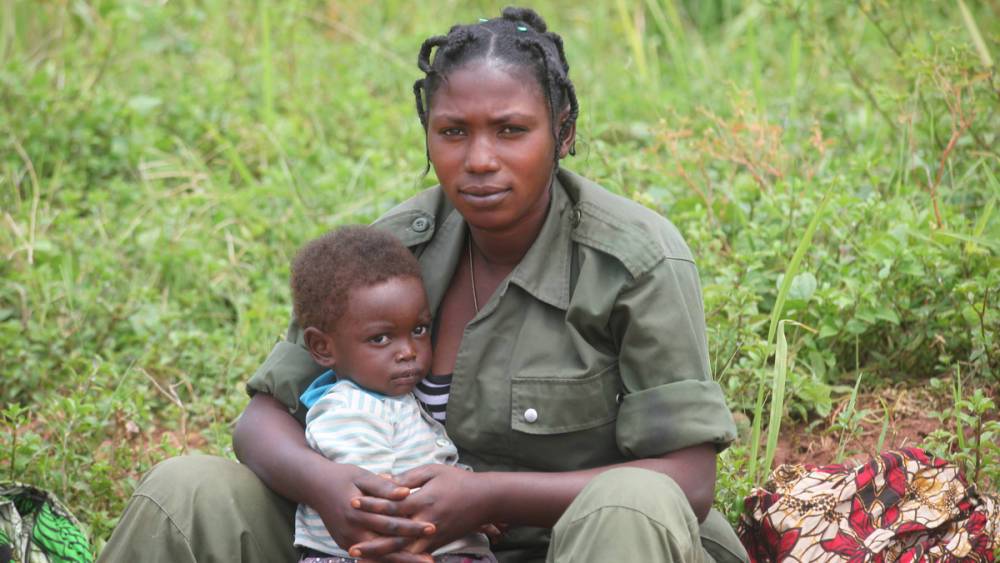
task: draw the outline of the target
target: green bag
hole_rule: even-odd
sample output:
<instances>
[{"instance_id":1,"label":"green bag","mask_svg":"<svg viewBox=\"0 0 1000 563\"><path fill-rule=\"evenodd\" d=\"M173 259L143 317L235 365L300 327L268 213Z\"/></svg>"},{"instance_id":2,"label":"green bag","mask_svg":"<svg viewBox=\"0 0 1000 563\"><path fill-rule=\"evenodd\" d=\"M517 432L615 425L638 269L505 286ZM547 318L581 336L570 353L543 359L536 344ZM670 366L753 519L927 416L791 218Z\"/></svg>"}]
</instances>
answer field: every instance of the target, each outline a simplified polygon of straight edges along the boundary
<instances>
[{"instance_id":1,"label":"green bag","mask_svg":"<svg viewBox=\"0 0 1000 563\"><path fill-rule=\"evenodd\" d=\"M0 486L0 563L16 562L33 563L92 562L93 558L88 541L77 520L54 495L43 490L22 483L2 482Z\"/></svg>"}]
</instances>

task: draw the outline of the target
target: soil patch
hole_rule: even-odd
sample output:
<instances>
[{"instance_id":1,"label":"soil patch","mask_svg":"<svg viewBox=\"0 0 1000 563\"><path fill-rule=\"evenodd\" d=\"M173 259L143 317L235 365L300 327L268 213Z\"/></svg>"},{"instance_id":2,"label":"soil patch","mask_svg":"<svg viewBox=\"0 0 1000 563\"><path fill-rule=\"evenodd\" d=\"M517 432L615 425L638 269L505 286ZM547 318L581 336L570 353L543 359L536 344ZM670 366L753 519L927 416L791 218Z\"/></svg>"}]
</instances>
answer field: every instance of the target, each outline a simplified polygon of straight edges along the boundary
<instances>
[{"instance_id":1,"label":"soil patch","mask_svg":"<svg viewBox=\"0 0 1000 563\"><path fill-rule=\"evenodd\" d=\"M928 386L915 387L898 385L859 393L854 412L864 413L855 432L849 432L836 427L834 423L849 402L845 399L825 421L783 423L775 457L775 466L784 463L811 463L821 465L837 462L842 452L842 462L859 462L882 451L907 447L921 447L928 435L939 429L955 432L954 422L950 420L941 421L937 414L953 406L953 399L945 394L933 392ZM988 418L997 419L1000 415L994 413ZM972 438L971 429L966 429L968 437Z\"/></svg>"}]
</instances>

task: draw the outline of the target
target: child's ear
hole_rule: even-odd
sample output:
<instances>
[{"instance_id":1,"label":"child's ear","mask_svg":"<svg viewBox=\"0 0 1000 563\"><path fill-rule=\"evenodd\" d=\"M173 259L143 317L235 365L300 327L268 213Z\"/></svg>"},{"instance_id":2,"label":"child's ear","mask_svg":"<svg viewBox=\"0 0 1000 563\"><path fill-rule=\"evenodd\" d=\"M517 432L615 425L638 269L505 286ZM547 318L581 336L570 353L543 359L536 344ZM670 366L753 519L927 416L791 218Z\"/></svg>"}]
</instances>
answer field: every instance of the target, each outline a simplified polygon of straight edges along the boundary
<instances>
[{"instance_id":1,"label":"child's ear","mask_svg":"<svg viewBox=\"0 0 1000 563\"><path fill-rule=\"evenodd\" d=\"M570 124L570 126L560 144L559 149L560 158L564 158L569 154L575 154L575 144L576 122ZM569 119L569 109L565 109L561 114L559 120L560 126L560 130L565 122Z\"/></svg>"},{"instance_id":2,"label":"child's ear","mask_svg":"<svg viewBox=\"0 0 1000 563\"><path fill-rule=\"evenodd\" d=\"M303 334L306 346L315 362L320 365L327 368L333 368L336 362L336 351L332 336L314 327L307 327Z\"/></svg>"}]
</instances>

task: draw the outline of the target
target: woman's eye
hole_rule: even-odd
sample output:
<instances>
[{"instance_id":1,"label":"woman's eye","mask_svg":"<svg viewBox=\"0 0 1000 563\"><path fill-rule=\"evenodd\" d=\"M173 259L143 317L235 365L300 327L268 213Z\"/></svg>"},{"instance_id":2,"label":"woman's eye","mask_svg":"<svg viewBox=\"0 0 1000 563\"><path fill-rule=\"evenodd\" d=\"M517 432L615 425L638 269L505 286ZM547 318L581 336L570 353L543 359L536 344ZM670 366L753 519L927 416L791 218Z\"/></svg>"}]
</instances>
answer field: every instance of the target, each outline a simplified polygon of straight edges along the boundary
<instances>
[{"instance_id":1,"label":"woman's eye","mask_svg":"<svg viewBox=\"0 0 1000 563\"><path fill-rule=\"evenodd\" d=\"M525 128L518 126L508 125L502 127L500 131L500 135L509 136L515 135L526 132Z\"/></svg>"},{"instance_id":2,"label":"woman's eye","mask_svg":"<svg viewBox=\"0 0 1000 563\"><path fill-rule=\"evenodd\" d=\"M389 339L387 335L381 334L368 338L369 342L378 345L383 345L388 343Z\"/></svg>"},{"instance_id":3,"label":"woman's eye","mask_svg":"<svg viewBox=\"0 0 1000 563\"><path fill-rule=\"evenodd\" d=\"M462 129L453 127L451 128L446 128L441 130L440 133L442 136L449 137L454 137L462 135L464 132Z\"/></svg>"},{"instance_id":4,"label":"woman's eye","mask_svg":"<svg viewBox=\"0 0 1000 563\"><path fill-rule=\"evenodd\" d=\"M429 329L427 325L419 325L413 329L413 336L423 336L428 333Z\"/></svg>"}]
</instances>

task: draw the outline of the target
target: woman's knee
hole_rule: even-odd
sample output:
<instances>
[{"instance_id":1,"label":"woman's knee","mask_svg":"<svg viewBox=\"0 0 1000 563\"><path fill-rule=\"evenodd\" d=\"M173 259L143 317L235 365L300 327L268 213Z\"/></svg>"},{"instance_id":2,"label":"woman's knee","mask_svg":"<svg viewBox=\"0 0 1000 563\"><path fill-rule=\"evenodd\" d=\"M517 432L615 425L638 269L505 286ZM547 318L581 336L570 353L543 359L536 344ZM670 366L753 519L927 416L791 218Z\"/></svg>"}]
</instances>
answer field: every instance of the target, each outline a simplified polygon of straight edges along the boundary
<instances>
[{"instance_id":1,"label":"woman's knee","mask_svg":"<svg viewBox=\"0 0 1000 563\"><path fill-rule=\"evenodd\" d=\"M607 471L592 479L571 504L555 526L548 560L552 562L616 560L653 561L702 561L704 556L699 537L696 518L679 486L669 477L652 471L636 468L620 468Z\"/></svg>"},{"instance_id":2,"label":"woman's knee","mask_svg":"<svg viewBox=\"0 0 1000 563\"><path fill-rule=\"evenodd\" d=\"M148 472L134 493L128 508L102 554L102 561L223 561L227 560L260 561L295 561L296 555L291 542L295 505L272 492L246 467L228 459L209 456L185 456L165 460Z\"/></svg>"},{"instance_id":3,"label":"woman's knee","mask_svg":"<svg viewBox=\"0 0 1000 563\"><path fill-rule=\"evenodd\" d=\"M136 489L136 494L155 494L160 491L175 494L179 491L190 491L212 495L244 481L240 469L245 469L233 461L218 457L203 455L187 455L167 459L154 466L144 477Z\"/></svg>"},{"instance_id":4,"label":"woman's knee","mask_svg":"<svg viewBox=\"0 0 1000 563\"><path fill-rule=\"evenodd\" d=\"M268 489L248 467L231 460L219 457L203 455L190 455L167 459L155 466L144 478L135 491L135 495L153 499L169 512L171 507L186 511L195 506L209 507L213 512L225 511L227 506L242 510L260 505L287 505L289 510L294 511L294 506Z\"/></svg>"},{"instance_id":5,"label":"woman's knee","mask_svg":"<svg viewBox=\"0 0 1000 563\"><path fill-rule=\"evenodd\" d=\"M577 500L581 501L581 509L585 512L592 511L611 506L631 509L642 513L655 520L663 521L664 524L674 523L697 527L697 520L683 492L677 483L667 475L640 468L625 467L608 470L595 477L581 492Z\"/></svg>"}]
</instances>

